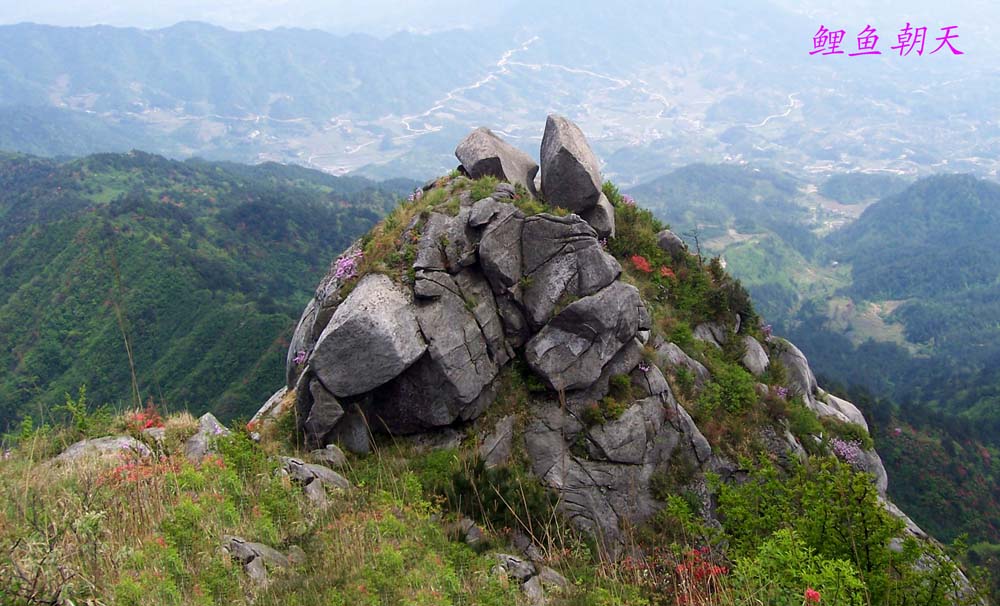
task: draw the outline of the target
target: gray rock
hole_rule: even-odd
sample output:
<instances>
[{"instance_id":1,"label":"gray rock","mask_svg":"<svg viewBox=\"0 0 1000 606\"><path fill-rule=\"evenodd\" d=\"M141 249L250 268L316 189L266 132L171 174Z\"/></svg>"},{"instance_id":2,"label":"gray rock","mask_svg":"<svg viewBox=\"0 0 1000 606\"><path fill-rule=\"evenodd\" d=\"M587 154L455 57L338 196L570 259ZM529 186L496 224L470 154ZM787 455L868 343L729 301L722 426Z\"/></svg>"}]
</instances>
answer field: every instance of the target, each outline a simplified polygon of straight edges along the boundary
<instances>
[{"instance_id":1,"label":"gray rock","mask_svg":"<svg viewBox=\"0 0 1000 606\"><path fill-rule=\"evenodd\" d=\"M523 583L536 574L536 570L535 565L530 562L509 554L498 553L494 556L498 562L497 568L509 577Z\"/></svg>"},{"instance_id":2,"label":"gray rock","mask_svg":"<svg viewBox=\"0 0 1000 606\"><path fill-rule=\"evenodd\" d=\"M593 295L584 297L568 305L525 345L526 362L556 390L582 389L591 385L599 378L604 367L624 345L633 340L639 328L639 310L641 303L638 291L635 287L621 282L614 282L606 288Z\"/></svg>"},{"instance_id":3,"label":"gray rock","mask_svg":"<svg viewBox=\"0 0 1000 606\"><path fill-rule=\"evenodd\" d=\"M852 403L831 394L825 393L822 398L828 406L839 413L845 419L849 422L859 425L868 431L869 429L866 419L859 409Z\"/></svg>"},{"instance_id":4,"label":"gray rock","mask_svg":"<svg viewBox=\"0 0 1000 606\"><path fill-rule=\"evenodd\" d=\"M569 590L570 585L569 581L562 575L553 569L547 566L539 566L537 577L545 589Z\"/></svg>"},{"instance_id":5,"label":"gray rock","mask_svg":"<svg viewBox=\"0 0 1000 606\"><path fill-rule=\"evenodd\" d=\"M524 345L531 336L531 331L519 305L508 296L498 296L495 300L497 307L498 314L502 322L505 338L511 348L519 348Z\"/></svg>"},{"instance_id":6,"label":"gray rock","mask_svg":"<svg viewBox=\"0 0 1000 606\"><path fill-rule=\"evenodd\" d=\"M420 330L427 338L427 350L432 363L444 382L449 383L459 404L466 404L474 400L496 376L502 363L508 359L499 318L492 304L492 297L484 280L476 295L490 297L473 300L474 281L478 278L470 276L465 277L467 295L449 274L437 273L437 280L442 286L438 298L431 301L420 301L416 306L416 315ZM489 328L493 347L500 349L492 354L481 326L474 311L478 309L484 325Z\"/></svg>"},{"instance_id":7,"label":"gray rock","mask_svg":"<svg viewBox=\"0 0 1000 606\"><path fill-rule=\"evenodd\" d=\"M509 183L502 182L497 184L494 190L493 197L497 199L514 199L516 196L516 190L514 186Z\"/></svg>"},{"instance_id":8,"label":"gray rock","mask_svg":"<svg viewBox=\"0 0 1000 606\"><path fill-rule=\"evenodd\" d=\"M584 135L577 125L562 116L550 115L547 119L540 151L542 186L543 195L548 204L561 207L577 213L591 209L598 203L602 185L598 162Z\"/></svg>"},{"instance_id":9,"label":"gray rock","mask_svg":"<svg viewBox=\"0 0 1000 606\"><path fill-rule=\"evenodd\" d=\"M371 452L371 433L365 415L355 403L347 408L344 416L327 438L335 442L348 451L355 454L367 454Z\"/></svg>"},{"instance_id":10,"label":"gray rock","mask_svg":"<svg viewBox=\"0 0 1000 606\"><path fill-rule=\"evenodd\" d=\"M614 207L602 192L597 203L593 208L583 212L582 216L595 230L599 238L613 238L615 235L615 216Z\"/></svg>"},{"instance_id":11,"label":"gray rock","mask_svg":"<svg viewBox=\"0 0 1000 606\"><path fill-rule=\"evenodd\" d=\"M541 214L525 218L522 237L523 274L527 277L527 285L524 290L523 303L529 323L535 327L541 327L551 318L559 303L567 298L588 296L611 284L621 274L621 267L615 259L600 247L594 230L577 215L558 217L547 214Z\"/></svg>"},{"instance_id":12,"label":"gray rock","mask_svg":"<svg viewBox=\"0 0 1000 606\"><path fill-rule=\"evenodd\" d=\"M303 493L313 506L318 509L324 509L329 505L329 501L325 486L322 482L313 481L303 486Z\"/></svg>"},{"instance_id":13,"label":"gray rock","mask_svg":"<svg viewBox=\"0 0 1000 606\"><path fill-rule=\"evenodd\" d=\"M337 397L357 395L384 384L401 373L418 359L428 349L421 334L412 303L387 275L371 274L364 277L336 311L317 342L310 361L310 365L325 387Z\"/></svg>"},{"instance_id":14,"label":"gray rock","mask_svg":"<svg viewBox=\"0 0 1000 606\"><path fill-rule=\"evenodd\" d=\"M510 291L519 285L522 274L522 246L521 241L524 222L524 216L511 205L505 204L488 224L480 240L478 250L480 265L494 292L499 294Z\"/></svg>"},{"instance_id":15,"label":"gray rock","mask_svg":"<svg viewBox=\"0 0 1000 606\"><path fill-rule=\"evenodd\" d=\"M648 370L644 371L638 367L631 372L632 384L639 399L651 396L655 396L667 391L670 389L669 384L659 368L654 365L648 363Z\"/></svg>"},{"instance_id":16,"label":"gray rock","mask_svg":"<svg viewBox=\"0 0 1000 606\"><path fill-rule=\"evenodd\" d=\"M744 335L742 340L744 345L745 350L741 360L742 365L753 374L758 376L765 373L770 363L767 353L758 341L749 335Z\"/></svg>"},{"instance_id":17,"label":"gray rock","mask_svg":"<svg viewBox=\"0 0 1000 606\"><path fill-rule=\"evenodd\" d=\"M286 356L286 389L294 386L304 365L304 360L308 355L315 343L314 330L318 312L316 298L309 300L302 314L293 334ZM303 362L296 362L297 358Z\"/></svg>"},{"instance_id":18,"label":"gray rock","mask_svg":"<svg viewBox=\"0 0 1000 606\"><path fill-rule=\"evenodd\" d=\"M687 247L683 240L673 232L669 230L662 230L657 236L657 242L659 247L674 257L679 257L687 253Z\"/></svg>"},{"instance_id":19,"label":"gray rock","mask_svg":"<svg viewBox=\"0 0 1000 606\"><path fill-rule=\"evenodd\" d=\"M427 432L408 436L405 439L415 453L420 454L441 450L457 449L461 444L465 436L463 432L450 427L446 427Z\"/></svg>"},{"instance_id":20,"label":"gray rock","mask_svg":"<svg viewBox=\"0 0 1000 606\"><path fill-rule=\"evenodd\" d=\"M858 466L864 471L871 474L874 483L880 496L885 497L887 493L888 481L888 476L881 459L875 450L873 449L867 451L863 451L863 457Z\"/></svg>"},{"instance_id":21,"label":"gray rock","mask_svg":"<svg viewBox=\"0 0 1000 606\"><path fill-rule=\"evenodd\" d=\"M313 378L309 383L309 390L312 402L308 415L303 424L303 431L308 447L317 448L326 445L326 437L344 415L344 411L337 399L325 388L317 378Z\"/></svg>"},{"instance_id":22,"label":"gray rock","mask_svg":"<svg viewBox=\"0 0 1000 606\"><path fill-rule=\"evenodd\" d=\"M534 180L539 168L531 157L504 141L487 128L481 126L468 135L456 148L455 154L470 177L476 179L489 175L495 176L499 179L523 185L531 194L535 195Z\"/></svg>"},{"instance_id":23,"label":"gray rock","mask_svg":"<svg viewBox=\"0 0 1000 606\"><path fill-rule=\"evenodd\" d=\"M151 427L145 429L141 432L144 439L148 442L158 446L162 446L166 436L166 429L163 427Z\"/></svg>"},{"instance_id":24,"label":"gray rock","mask_svg":"<svg viewBox=\"0 0 1000 606\"><path fill-rule=\"evenodd\" d=\"M783 339L778 342L779 352L779 360L786 370L788 389L792 395L800 395L810 408L815 409L817 404L813 394L817 388L817 381L804 354L793 344Z\"/></svg>"},{"instance_id":25,"label":"gray rock","mask_svg":"<svg viewBox=\"0 0 1000 606\"><path fill-rule=\"evenodd\" d=\"M141 457L152 455L150 448L138 440L129 436L108 436L105 437L78 441L70 446L54 459L58 462L74 462L83 458L96 457L102 457L124 453L134 454Z\"/></svg>"},{"instance_id":26,"label":"gray rock","mask_svg":"<svg viewBox=\"0 0 1000 606\"><path fill-rule=\"evenodd\" d=\"M686 369L694 375L695 382L695 386L699 389L705 385L711 378L710 373L706 367L686 354L680 347L671 342L664 342L656 348L657 360L659 364L672 368L682 368Z\"/></svg>"},{"instance_id":27,"label":"gray rock","mask_svg":"<svg viewBox=\"0 0 1000 606\"><path fill-rule=\"evenodd\" d=\"M321 465L334 469L338 469L346 466L347 462L346 457L339 447L334 444L327 444L325 448L314 450L309 453L309 457L312 462Z\"/></svg>"},{"instance_id":28,"label":"gray rock","mask_svg":"<svg viewBox=\"0 0 1000 606\"><path fill-rule=\"evenodd\" d=\"M266 568L263 559L256 558L243 565L246 574L253 582L259 586L266 586L269 581Z\"/></svg>"},{"instance_id":29,"label":"gray rock","mask_svg":"<svg viewBox=\"0 0 1000 606\"><path fill-rule=\"evenodd\" d=\"M267 586L268 580L267 567L286 568L290 565L289 558L280 552L264 544L249 542L239 537L225 535L223 539L223 547L236 562L240 564L250 579L260 586Z\"/></svg>"},{"instance_id":30,"label":"gray rock","mask_svg":"<svg viewBox=\"0 0 1000 606\"><path fill-rule=\"evenodd\" d=\"M531 606L544 606L548 603L540 580L537 576L533 576L522 584L521 589L524 595L526 602Z\"/></svg>"},{"instance_id":31,"label":"gray rock","mask_svg":"<svg viewBox=\"0 0 1000 606\"><path fill-rule=\"evenodd\" d=\"M501 205L497 200L492 197L487 197L478 201L473 204L468 223L469 227L481 227L489 223L492 218L499 212Z\"/></svg>"},{"instance_id":32,"label":"gray rock","mask_svg":"<svg viewBox=\"0 0 1000 606\"><path fill-rule=\"evenodd\" d=\"M498 307L490 286L481 272L474 268L468 268L454 277L467 308L471 307L471 312L483 335L487 346L490 359L501 366L514 357L513 348L507 343L505 327L499 313Z\"/></svg>"},{"instance_id":33,"label":"gray rock","mask_svg":"<svg viewBox=\"0 0 1000 606\"><path fill-rule=\"evenodd\" d=\"M476 247L478 235L474 228L470 226L473 208L461 208L455 217L433 211L424 226L417 244L416 257L413 267L418 270L447 271L454 273L476 262Z\"/></svg>"},{"instance_id":34,"label":"gray rock","mask_svg":"<svg viewBox=\"0 0 1000 606\"><path fill-rule=\"evenodd\" d=\"M727 336L727 332L725 327L719 323L715 322L708 322L697 325L692 333L693 337L697 339L720 348L726 342Z\"/></svg>"},{"instance_id":35,"label":"gray rock","mask_svg":"<svg viewBox=\"0 0 1000 606\"><path fill-rule=\"evenodd\" d=\"M490 468L507 464L512 452L514 424L516 419L513 415L508 415L498 421L491 432L483 441L478 451L479 458L483 460L486 467Z\"/></svg>"},{"instance_id":36,"label":"gray rock","mask_svg":"<svg viewBox=\"0 0 1000 606\"><path fill-rule=\"evenodd\" d=\"M632 405L612 429L583 428L572 405L566 412L557 401L535 408L535 417L528 425L524 434L527 456L533 471L545 484L559 493L559 509L578 529L596 535L603 556L617 557L629 542L622 528L643 523L663 506L650 494L650 479L679 457L690 461L695 468L702 468L712 457L710 447L684 409L679 406L668 391L658 396L644 399ZM622 463L577 455L576 446L582 437L591 453L606 455L609 449L614 457L634 462Z\"/></svg>"},{"instance_id":37,"label":"gray rock","mask_svg":"<svg viewBox=\"0 0 1000 606\"><path fill-rule=\"evenodd\" d=\"M230 435L231 431L223 426L211 413L205 413L198 421L199 427L198 431L185 442L185 456L192 462L196 463L201 461L205 455L213 452L213 443L217 438Z\"/></svg>"},{"instance_id":38,"label":"gray rock","mask_svg":"<svg viewBox=\"0 0 1000 606\"><path fill-rule=\"evenodd\" d=\"M329 468L322 465L307 463L300 459L289 457L281 457L282 464L291 479L304 485L308 485L317 481L328 487L345 490L350 488L349 482L341 475Z\"/></svg>"},{"instance_id":39,"label":"gray rock","mask_svg":"<svg viewBox=\"0 0 1000 606\"><path fill-rule=\"evenodd\" d=\"M284 386L278 390L264 403L247 424L248 426L257 430L276 421L286 410L286 397L288 393L289 387Z\"/></svg>"}]
</instances>

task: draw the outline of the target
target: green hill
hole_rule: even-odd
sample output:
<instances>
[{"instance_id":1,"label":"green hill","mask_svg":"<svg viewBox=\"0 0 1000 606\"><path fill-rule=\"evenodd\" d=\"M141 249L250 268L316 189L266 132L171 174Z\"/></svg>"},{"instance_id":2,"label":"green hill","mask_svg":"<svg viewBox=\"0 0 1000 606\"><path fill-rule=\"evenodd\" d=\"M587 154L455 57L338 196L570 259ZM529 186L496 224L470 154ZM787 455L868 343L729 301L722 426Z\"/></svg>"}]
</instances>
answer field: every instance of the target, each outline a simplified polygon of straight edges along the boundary
<instances>
[{"instance_id":1,"label":"green hill","mask_svg":"<svg viewBox=\"0 0 1000 606\"><path fill-rule=\"evenodd\" d=\"M27 412L40 415L85 384L93 401L128 402L133 394L128 347L131 351L139 394L174 409L212 410L225 417L249 414L281 381L286 340L309 293L303 285L315 283L333 257L369 228L416 183L401 181L377 183L360 178L340 178L296 167L266 164L253 167L197 161L178 162L139 152L104 154L63 162L18 155L0 155L0 355L0 425L7 425Z\"/></svg>"}]
</instances>

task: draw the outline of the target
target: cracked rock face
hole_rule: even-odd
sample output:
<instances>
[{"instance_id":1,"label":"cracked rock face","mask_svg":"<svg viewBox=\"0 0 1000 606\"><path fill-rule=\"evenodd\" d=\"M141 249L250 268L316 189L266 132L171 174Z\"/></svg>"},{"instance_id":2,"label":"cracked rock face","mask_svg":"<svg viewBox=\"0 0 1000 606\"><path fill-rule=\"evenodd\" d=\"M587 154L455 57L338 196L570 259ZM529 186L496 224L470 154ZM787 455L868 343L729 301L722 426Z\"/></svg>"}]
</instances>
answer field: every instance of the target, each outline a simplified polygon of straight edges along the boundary
<instances>
[{"instance_id":1,"label":"cracked rock face","mask_svg":"<svg viewBox=\"0 0 1000 606\"><path fill-rule=\"evenodd\" d=\"M573 302L557 315L525 345L527 363L557 391L583 389L593 384L600 376L604 367L639 331L640 310L642 304L636 287L620 282L614 282L601 291Z\"/></svg>"}]
</instances>

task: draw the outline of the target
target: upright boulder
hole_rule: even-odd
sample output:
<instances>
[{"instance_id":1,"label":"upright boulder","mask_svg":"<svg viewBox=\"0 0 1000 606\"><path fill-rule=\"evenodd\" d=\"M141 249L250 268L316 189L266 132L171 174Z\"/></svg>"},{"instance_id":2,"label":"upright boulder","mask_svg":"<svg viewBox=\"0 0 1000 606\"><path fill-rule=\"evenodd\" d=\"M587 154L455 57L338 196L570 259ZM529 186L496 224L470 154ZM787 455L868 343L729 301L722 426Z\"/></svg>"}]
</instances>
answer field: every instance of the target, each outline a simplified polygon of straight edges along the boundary
<instances>
[{"instance_id":1,"label":"upright boulder","mask_svg":"<svg viewBox=\"0 0 1000 606\"><path fill-rule=\"evenodd\" d=\"M490 175L506 181L524 186L532 195L536 195L534 180L540 167L527 154L508 144L486 127L480 127L468 135L456 148L455 154L470 177L476 179Z\"/></svg>"},{"instance_id":2,"label":"upright boulder","mask_svg":"<svg viewBox=\"0 0 1000 606\"><path fill-rule=\"evenodd\" d=\"M564 117L552 114L548 116L542 140L540 155L542 174L542 191L547 203L580 213L590 210L598 204L600 198L602 185L598 162L584 135L578 126Z\"/></svg>"},{"instance_id":3,"label":"upright boulder","mask_svg":"<svg viewBox=\"0 0 1000 606\"><path fill-rule=\"evenodd\" d=\"M338 398L365 393L395 378L426 352L427 345L421 334L413 306L408 297L389 277L381 274L371 274L364 277L338 308L317 341L309 364L325 388Z\"/></svg>"}]
</instances>

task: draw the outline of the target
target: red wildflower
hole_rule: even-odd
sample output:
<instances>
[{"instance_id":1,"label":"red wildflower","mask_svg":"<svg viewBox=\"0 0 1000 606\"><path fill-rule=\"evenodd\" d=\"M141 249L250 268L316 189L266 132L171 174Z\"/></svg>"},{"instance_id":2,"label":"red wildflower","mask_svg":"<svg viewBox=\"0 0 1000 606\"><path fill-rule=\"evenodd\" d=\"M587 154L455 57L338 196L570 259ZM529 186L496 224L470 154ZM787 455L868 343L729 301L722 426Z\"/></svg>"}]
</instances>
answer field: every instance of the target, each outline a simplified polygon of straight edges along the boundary
<instances>
[{"instance_id":1,"label":"red wildflower","mask_svg":"<svg viewBox=\"0 0 1000 606\"><path fill-rule=\"evenodd\" d=\"M648 260L644 257L640 255L633 255L630 259L635 268L645 273L649 273L653 270Z\"/></svg>"},{"instance_id":2,"label":"red wildflower","mask_svg":"<svg viewBox=\"0 0 1000 606\"><path fill-rule=\"evenodd\" d=\"M660 276L666 278L675 278L674 272L669 268L665 266L661 266L660 271Z\"/></svg>"},{"instance_id":3,"label":"red wildflower","mask_svg":"<svg viewBox=\"0 0 1000 606\"><path fill-rule=\"evenodd\" d=\"M804 600L807 602L815 603L819 604L821 597L819 592L810 587L805 590L804 596Z\"/></svg>"}]
</instances>

